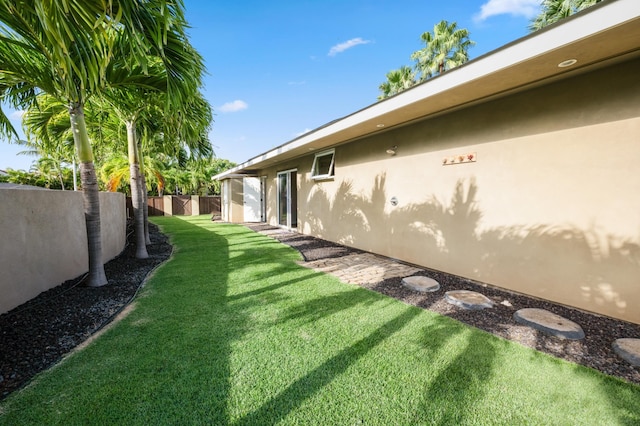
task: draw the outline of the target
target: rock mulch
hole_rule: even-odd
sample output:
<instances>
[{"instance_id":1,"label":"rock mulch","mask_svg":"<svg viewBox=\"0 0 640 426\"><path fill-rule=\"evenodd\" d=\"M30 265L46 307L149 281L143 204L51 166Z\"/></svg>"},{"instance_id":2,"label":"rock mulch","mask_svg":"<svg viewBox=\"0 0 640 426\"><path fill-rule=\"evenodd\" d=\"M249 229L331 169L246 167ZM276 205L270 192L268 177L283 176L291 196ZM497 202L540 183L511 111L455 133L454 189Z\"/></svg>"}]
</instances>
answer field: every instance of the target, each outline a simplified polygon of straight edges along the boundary
<instances>
[{"instance_id":1,"label":"rock mulch","mask_svg":"<svg viewBox=\"0 0 640 426\"><path fill-rule=\"evenodd\" d=\"M172 249L167 237L159 232L155 225L150 224L150 235L152 244L148 246L149 259L140 260L135 258L135 244L128 244L122 254L105 265L105 271L110 285L96 288L84 286L81 277L68 281L43 293L26 303L0 316L0 400L29 382L33 376L58 362L61 358L90 337L108 323L131 301L149 273L170 256Z\"/></svg>"},{"instance_id":2,"label":"rock mulch","mask_svg":"<svg viewBox=\"0 0 640 426\"><path fill-rule=\"evenodd\" d=\"M361 279L352 283L395 298L402 301L455 319L505 339L511 340L562 359L596 369L604 373L640 385L640 367L628 360L636 358L621 355L640 347L640 325L594 314L521 294L514 293L453 275L424 268L417 268L410 276L423 276L439 283L441 289L432 293L409 288L404 281L410 275L386 277L382 271L377 271L377 280L366 282ZM341 262L347 267L346 259L355 254L361 258L365 254L379 260L368 260L369 264L380 265L382 261L414 268L415 266L305 235L286 231L266 224L244 224L254 231L264 233L300 251L305 260L305 266L315 267L321 264L325 272L332 273L342 268L332 268ZM583 339L577 340L558 337L515 320L514 315L519 309L540 309L580 325L585 335ZM461 290L478 293L489 301L492 307L479 310L462 308L449 302L440 290L450 294Z\"/></svg>"}]
</instances>

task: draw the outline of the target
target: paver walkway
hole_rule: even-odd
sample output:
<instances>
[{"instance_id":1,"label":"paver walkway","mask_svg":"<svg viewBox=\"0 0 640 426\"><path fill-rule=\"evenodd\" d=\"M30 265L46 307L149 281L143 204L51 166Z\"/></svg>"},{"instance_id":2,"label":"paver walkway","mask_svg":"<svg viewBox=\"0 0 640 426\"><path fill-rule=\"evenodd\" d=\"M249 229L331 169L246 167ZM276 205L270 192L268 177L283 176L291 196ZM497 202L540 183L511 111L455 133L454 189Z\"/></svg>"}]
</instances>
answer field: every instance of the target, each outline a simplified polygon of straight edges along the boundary
<instances>
[{"instance_id":1,"label":"paver walkway","mask_svg":"<svg viewBox=\"0 0 640 426\"><path fill-rule=\"evenodd\" d=\"M367 253L357 253L335 258L330 258L307 262L300 262L303 266L334 275L344 282L352 284L371 284L380 282L386 279L398 277L405 277L416 273L422 271L421 269L396 262L391 259Z\"/></svg>"}]
</instances>

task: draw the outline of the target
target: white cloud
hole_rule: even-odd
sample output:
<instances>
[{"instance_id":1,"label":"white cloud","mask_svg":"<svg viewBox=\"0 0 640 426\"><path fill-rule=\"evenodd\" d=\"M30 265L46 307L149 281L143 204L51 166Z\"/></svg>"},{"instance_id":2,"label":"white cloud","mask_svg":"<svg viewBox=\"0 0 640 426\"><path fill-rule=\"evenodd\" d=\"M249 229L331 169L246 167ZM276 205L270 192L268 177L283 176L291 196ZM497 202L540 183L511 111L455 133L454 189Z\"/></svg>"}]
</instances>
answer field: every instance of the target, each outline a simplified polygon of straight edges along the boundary
<instances>
[{"instance_id":1,"label":"white cloud","mask_svg":"<svg viewBox=\"0 0 640 426\"><path fill-rule=\"evenodd\" d=\"M334 56L339 53L356 46L363 44L367 44L371 42L370 40L364 40L359 37L358 38L354 38L342 43L340 43L332 47L331 48L327 56Z\"/></svg>"},{"instance_id":2,"label":"white cloud","mask_svg":"<svg viewBox=\"0 0 640 426\"><path fill-rule=\"evenodd\" d=\"M9 115L9 119L12 120L17 120L17 121L21 120L24 115L27 112L23 110L16 110Z\"/></svg>"},{"instance_id":3,"label":"white cloud","mask_svg":"<svg viewBox=\"0 0 640 426\"><path fill-rule=\"evenodd\" d=\"M509 14L515 16L521 16L531 19L540 12L540 0L489 0L482 5L479 13L474 16L475 21L482 21L492 16L504 14Z\"/></svg>"},{"instance_id":4,"label":"white cloud","mask_svg":"<svg viewBox=\"0 0 640 426\"><path fill-rule=\"evenodd\" d=\"M236 112L247 109L249 105L245 102L241 100L235 100L231 102L228 102L219 107L218 110L221 112Z\"/></svg>"}]
</instances>

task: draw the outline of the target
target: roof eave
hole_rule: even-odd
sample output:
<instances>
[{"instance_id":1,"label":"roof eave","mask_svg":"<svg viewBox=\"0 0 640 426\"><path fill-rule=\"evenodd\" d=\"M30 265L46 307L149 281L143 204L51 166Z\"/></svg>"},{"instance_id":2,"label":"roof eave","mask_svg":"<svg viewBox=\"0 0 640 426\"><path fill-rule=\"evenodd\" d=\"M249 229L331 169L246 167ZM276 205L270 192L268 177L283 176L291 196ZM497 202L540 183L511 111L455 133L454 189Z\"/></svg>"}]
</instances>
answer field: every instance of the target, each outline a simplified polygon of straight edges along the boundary
<instances>
[{"instance_id":1,"label":"roof eave","mask_svg":"<svg viewBox=\"0 0 640 426\"><path fill-rule=\"evenodd\" d=\"M234 168L213 177L218 180L225 179L244 170L264 168L278 161L303 155L313 151L336 145L464 105L567 74L640 49L640 3L636 0L610 0L598 4L561 22L526 36L412 88L320 127L295 139L250 159ZM569 69L557 68L561 61L579 56L577 65ZM590 47L598 43L603 44L598 50Z\"/></svg>"}]
</instances>

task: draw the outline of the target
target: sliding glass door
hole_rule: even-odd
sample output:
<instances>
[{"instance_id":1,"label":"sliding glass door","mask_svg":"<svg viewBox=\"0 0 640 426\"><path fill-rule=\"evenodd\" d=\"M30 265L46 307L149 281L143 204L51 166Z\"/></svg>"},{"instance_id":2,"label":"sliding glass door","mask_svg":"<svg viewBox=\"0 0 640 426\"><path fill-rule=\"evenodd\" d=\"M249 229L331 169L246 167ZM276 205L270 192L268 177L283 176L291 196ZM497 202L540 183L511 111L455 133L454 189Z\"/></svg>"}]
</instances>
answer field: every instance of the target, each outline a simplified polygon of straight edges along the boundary
<instances>
[{"instance_id":1,"label":"sliding glass door","mask_svg":"<svg viewBox=\"0 0 640 426\"><path fill-rule=\"evenodd\" d=\"M282 171L277 174L278 196L278 225L289 228L297 228L297 181L296 183L297 169Z\"/></svg>"}]
</instances>

